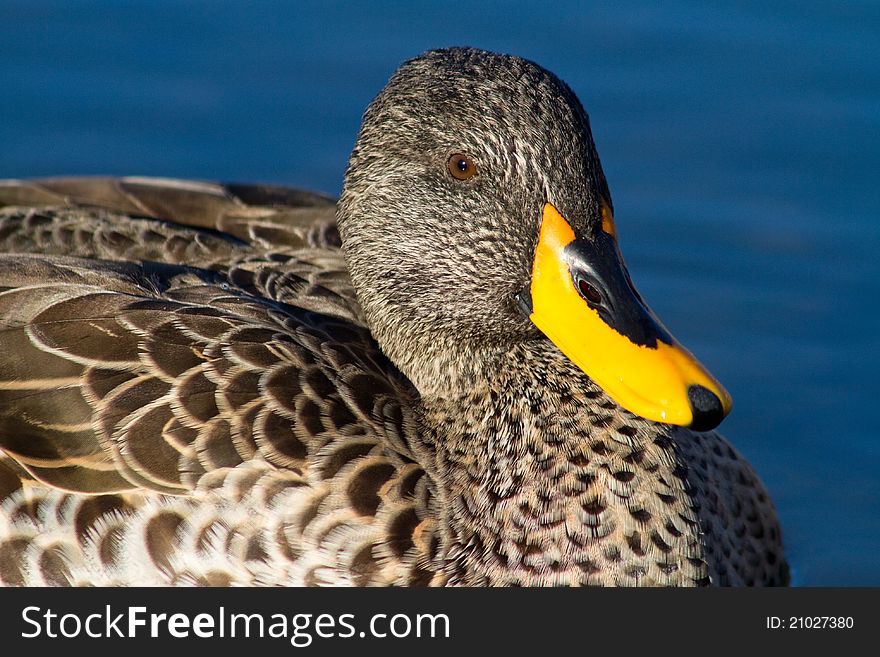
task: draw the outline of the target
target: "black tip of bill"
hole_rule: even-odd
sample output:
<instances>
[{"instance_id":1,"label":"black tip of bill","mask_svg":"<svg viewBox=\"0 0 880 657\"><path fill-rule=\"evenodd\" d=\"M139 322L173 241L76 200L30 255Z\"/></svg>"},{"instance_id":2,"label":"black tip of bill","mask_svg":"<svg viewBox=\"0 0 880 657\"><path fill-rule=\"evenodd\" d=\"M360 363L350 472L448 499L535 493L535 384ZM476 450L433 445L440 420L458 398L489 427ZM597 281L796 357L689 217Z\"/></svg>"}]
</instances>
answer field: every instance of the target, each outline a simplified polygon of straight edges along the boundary
<instances>
[{"instance_id":1,"label":"black tip of bill","mask_svg":"<svg viewBox=\"0 0 880 657\"><path fill-rule=\"evenodd\" d=\"M721 399L714 393L702 385L691 385L688 389L688 399L693 415L693 419L690 428L697 431L708 431L716 428L725 417L725 413Z\"/></svg>"}]
</instances>

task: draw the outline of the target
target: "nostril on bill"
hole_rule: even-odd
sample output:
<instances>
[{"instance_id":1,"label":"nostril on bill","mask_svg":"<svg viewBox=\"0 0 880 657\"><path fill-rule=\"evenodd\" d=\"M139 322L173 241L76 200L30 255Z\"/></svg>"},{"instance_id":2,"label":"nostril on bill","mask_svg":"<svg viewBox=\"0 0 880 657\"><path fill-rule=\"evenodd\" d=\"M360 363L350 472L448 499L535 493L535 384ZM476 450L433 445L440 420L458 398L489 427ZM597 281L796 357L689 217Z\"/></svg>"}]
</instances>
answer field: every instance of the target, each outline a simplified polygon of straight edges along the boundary
<instances>
[{"instance_id":1,"label":"nostril on bill","mask_svg":"<svg viewBox=\"0 0 880 657\"><path fill-rule=\"evenodd\" d=\"M718 426L724 417L724 411L722 403L718 396L702 385L691 385L688 389L688 398L694 419L689 427L698 431L709 431Z\"/></svg>"}]
</instances>

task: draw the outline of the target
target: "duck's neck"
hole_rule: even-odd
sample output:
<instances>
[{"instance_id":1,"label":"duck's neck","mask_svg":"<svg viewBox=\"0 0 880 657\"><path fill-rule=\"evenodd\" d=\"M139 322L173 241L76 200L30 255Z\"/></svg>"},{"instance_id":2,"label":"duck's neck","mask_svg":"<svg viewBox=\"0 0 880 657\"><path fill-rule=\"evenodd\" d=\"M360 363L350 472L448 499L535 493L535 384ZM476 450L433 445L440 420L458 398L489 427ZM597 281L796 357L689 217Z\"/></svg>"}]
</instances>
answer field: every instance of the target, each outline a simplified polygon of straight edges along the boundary
<instances>
[{"instance_id":1,"label":"duck's neck","mask_svg":"<svg viewBox=\"0 0 880 657\"><path fill-rule=\"evenodd\" d=\"M446 563L452 583L541 585L586 583L610 585L698 583L707 576L699 540L699 524L688 493L684 470L676 461L674 443L662 426L638 419L623 411L548 342L538 341L521 345L479 371L492 372L456 394L423 399L422 421L436 454L435 473L446 541Z\"/></svg>"}]
</instances>

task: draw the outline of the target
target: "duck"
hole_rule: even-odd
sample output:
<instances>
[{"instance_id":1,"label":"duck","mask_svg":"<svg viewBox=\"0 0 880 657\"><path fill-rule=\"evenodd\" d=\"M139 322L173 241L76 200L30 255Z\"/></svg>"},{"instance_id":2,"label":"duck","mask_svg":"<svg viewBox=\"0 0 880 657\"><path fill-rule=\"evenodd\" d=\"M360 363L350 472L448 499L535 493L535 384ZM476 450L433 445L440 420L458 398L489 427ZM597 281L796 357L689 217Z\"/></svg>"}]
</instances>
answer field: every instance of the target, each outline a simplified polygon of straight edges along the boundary
<instances>
[{"instance_id":1,"label":"duck","mask_svg":"<svg viewBox=\"0 0 880 657\"><path fill-rule=\"evenodd\" d=\"M714 430L732 408L728 392L665 328L638 294L621 257L610 194L583 106L571 88L547 69L519 57L464 47L430 51L404 63L366 109L338 199L294 188L137 177L72 177L0 181L0 584L16 586L786 586L789 577L778 519L769 495L748 461Z\"/></svg>"}]
</instances>

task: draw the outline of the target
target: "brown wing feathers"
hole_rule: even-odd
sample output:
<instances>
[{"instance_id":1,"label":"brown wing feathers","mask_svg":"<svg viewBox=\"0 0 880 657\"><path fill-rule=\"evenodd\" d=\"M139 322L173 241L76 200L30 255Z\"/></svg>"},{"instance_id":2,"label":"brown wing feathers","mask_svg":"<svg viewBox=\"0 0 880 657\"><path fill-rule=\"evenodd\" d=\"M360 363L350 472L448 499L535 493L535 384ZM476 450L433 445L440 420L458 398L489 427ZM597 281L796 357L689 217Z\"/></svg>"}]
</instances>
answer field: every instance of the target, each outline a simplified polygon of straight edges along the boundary
<instances>
[{"instance_id":1,"label":"brown wing feathers","mask_svg":"<svg viewBox=\"0 0 880 657\"><path fill-rule=\"evenodd\" d=\"M427 477L413 461L408 439L412 432L407 383L377 349L361 319L340 253L333 247L325 200L267 188L227 188L116 181L52 181L0 189L18 203L56 201L53 208L0 208L0 245L25 254L0 256L0 450L13 458L0 462L0 480L7 506L36 509L32 515L11 514L0 534L0 580L15 583L152 582L349 583L430 581L430 551L436 552ZM143 215L178 210L190 226L122 215L134 207ZM273 249L265 248L266 223L277 222L288 241ZM52 526L62 546L33 548ZM111 211L67 204L89 195L88 201L107 203ZM324 225L312 225L299 210L322 211ZM40 569L62 553L66 569ZM240 199L273 201L258 212ZM118 546L144 551L143 565ZM217 232L230 225L250 241ZM214 270L169 264L186 259ZM14 547L29 535L32 543L24 553ZM241 221L248 213L262 217L253 226ZM284 498L288 506L282 514L271 510ZM295 200L304 206L285 209L278 204ZM163 258L167 263L124 261ZM61 490L100 496L65 495Z\"/></svg>"},{"instance_id":2,"label":"brown wing feathers","mask_svg":"<svg viewBox=\"0 0 880 657\"><path fill-rule=\"evenodd\" d=\"M194 181L128 177L124 178L60 178L24 181L0 181L0 206L80 208L79 216L84 219L98 208L112 214L168 220L178 225L204 229L214 229L263 249L299 248L305 246L331 248L340 246L334 220L335 204L329 197L305 191L264 185L224 185ZM123 232L129 228L119 225Z\"/></svg>"}]
</instances>

